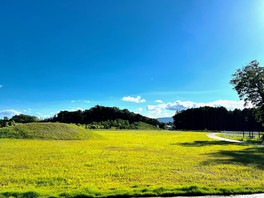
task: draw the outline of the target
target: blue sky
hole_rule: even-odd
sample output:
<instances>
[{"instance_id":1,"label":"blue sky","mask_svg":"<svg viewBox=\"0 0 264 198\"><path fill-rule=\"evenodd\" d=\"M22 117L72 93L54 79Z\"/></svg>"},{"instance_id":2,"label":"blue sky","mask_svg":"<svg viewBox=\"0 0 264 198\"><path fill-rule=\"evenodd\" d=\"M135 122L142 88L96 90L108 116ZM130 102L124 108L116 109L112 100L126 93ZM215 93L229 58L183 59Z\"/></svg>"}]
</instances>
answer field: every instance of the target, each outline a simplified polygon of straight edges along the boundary
<instances>
[{"instance_id":1,"label":"blue sky","mask_svg":"<svg viewBox=\"0 0 264 198\"><path fill-rule=\"evenodd\" d=\"M264 65L264 0L230 0L119 0L103 1L99 0L89 1L79 0L75 1L63 0L27 1L0 1L0 117L22 113L45 117L53 115L62 110L87 109L95 105L116 106L122 109L126 108L150 117L160 117L174 115L175 111L187 108L206 105L215 106L223 105L230 109L243 106L229 82L233 72L255 59Z\"/></svg>"}]
</instances>

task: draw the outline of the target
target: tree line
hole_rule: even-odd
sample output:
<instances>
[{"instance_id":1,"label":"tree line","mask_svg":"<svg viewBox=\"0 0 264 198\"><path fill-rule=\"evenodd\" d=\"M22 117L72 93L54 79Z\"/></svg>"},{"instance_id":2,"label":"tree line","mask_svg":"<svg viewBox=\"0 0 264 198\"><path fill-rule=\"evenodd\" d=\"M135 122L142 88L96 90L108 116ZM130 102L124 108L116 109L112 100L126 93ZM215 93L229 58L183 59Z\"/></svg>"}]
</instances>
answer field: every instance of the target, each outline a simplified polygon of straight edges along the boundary
<instances>
[{"instance_id":1,"label":"tree line","mask_svg":"<svg viewBox=\"0 0 264 198\"><path fill-rule=\"evenodd\" d=\"M55 122L69 123L84 124L98 123L100 122L106 125L107 125L111 124L116 125L117 121L119 124L128 125L137 122L144 122L151 125L156 126L163 127L164 124L160 123L158 120L146 117L129 111L130 110L124 109L122 110L116 107L109 107L101 106L97 105L97 106L91 108L87 110L81 111L82 110L74 111L61 111L56 115L53 117L46 120L46 121Z\"/></svg>"},{"instance_id":2,"label":"tree line","mask_svg":"<svg viewBox=\"0 0 264 198\"><path fill-rule=\"evenodd\" d=\"M0 119L0 127L14 126L17 123L25 123L34 122L41 121L35 116L33 116L22 114L18 115L16 115L10 118L10 119L7 117L2 118L4 119Z\"/></svg>"},{"instance_id":3,"label":"tree line","mask_svg":"<svg viewBox=\"0 0 264 198\"><path fill-rule=\"evenodd\" d=\"M232 111L228 111L225 107L201 107L199 108L194 108L185 110L177 113L173 116L174 122L174 126L176 129L195 130L219 130L242 131L263 131L263 126L256 121L254 114L254 109L250 109L246 108L242 110L236 109Z\"/></svg>"},{"instance_id":4,"label":"tree line","mask_svg":"<svg viewBox=\"0 0 264 198\"><path fill-rule=\"evenodd\" d=\"M124 109L122 110L116 107L109 107L101 106L97 105L97 106L91 108L87 110L81 111L82 110L74 111L61 111L53 117L42 120L39 120L36 116L24 115L25 114L16 115L11 118L4 117L3 119L0 119L0 127L12 126L16 123L44 122L56 122L67 123L84 124L88 128L95 128L99 129L101 128L108 129L113 127L119 129L137 129L137 122L143 122L155 126L159 126L160 128L164 128L165 124L158 121L158 120L146 117L129 111L130 110Z\"/></svg>"}]
</instances>

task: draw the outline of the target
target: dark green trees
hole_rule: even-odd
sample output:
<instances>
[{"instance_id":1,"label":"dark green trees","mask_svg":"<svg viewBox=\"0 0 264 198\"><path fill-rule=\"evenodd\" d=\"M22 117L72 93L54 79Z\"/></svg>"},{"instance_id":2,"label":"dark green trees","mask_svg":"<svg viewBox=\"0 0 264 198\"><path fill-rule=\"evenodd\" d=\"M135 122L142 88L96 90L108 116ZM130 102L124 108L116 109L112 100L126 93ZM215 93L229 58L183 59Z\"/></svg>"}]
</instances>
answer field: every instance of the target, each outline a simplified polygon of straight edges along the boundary
<instances>
[{"instance_id":1,"label":"dark green trees","mask_svg":"<svg viewBox=\"0 0 264 198\"><path fill-rule=\"evenodd\" d=\"M260 131L264 129L254 118L253 109L246 109L240 110L236 109L233 111L229 111L223 107L199 107L201 108L188 109L182 112L178 112L174 117L174 124L176 129L197 130L219 130L242 131Z\"/></svg>"},{"instance_id":2,"label":"dark green trees","mask_svg":"<svg viewBox=\"0 0 264 198\"><path fill-rule=\"evenodd\" d=\"M20 114L21 115L16 115L11 118L11 120L13 120L18 123L27 123L40 121L39 120L37 117L28 115Z\"/></svg>"},{"instance_id":3,"label":"dark green trees","mask_svg":"<svg viewBox=\"0 0 264 198\"><path fill-rule=\"evenodd\" d=\"M247 65L241 69L238 69L233 75L233 77L230 82L233 85L239 96L239 98L245 101L245 105L249 103L250 103L256 108L255 113L255 117L258 119L256 120L263 123L264 119L264 103L263 105L264 99L264 67L261 67L258 61L254 60Z\"/></svg>"},{"instance_id":4,"label":"dark green trees","mask_svg":"<svg viewBox=\"0 0 264 198\"><path fill-rule=\"evenodd\" d=\"M131 124L137 122L144 122L154 126L158 126L157 125L161 126L161 124L158 120L146 117L139 114L136 114L125 109L122 110L116 107L109 107L101 106L97 105L97 106L91 108L87 110L81 111L60 111L57 115L50 119L48 120L50 121L57 122L70 123L89 124L95 122L101 122L102 125L107 125L108 121L115 121L119 120L118 125L120 124L125 127L127 121ZM114 123L110 123L114 126L117 125Z\"/></svg>"}]
</instances>

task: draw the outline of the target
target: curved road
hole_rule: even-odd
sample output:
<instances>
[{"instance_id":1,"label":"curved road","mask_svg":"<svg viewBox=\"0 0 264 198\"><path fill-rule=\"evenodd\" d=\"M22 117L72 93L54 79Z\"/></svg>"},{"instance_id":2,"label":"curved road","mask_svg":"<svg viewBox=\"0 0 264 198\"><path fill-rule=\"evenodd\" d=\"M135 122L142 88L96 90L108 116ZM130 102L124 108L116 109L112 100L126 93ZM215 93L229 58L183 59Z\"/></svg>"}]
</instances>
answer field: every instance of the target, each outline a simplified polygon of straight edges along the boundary
<instances>
[{"instance_id":1,"label":"curved road","mask_svg":"<svg viewBox=\"0 0 264 198\"><path fill-rule=\"evenodd\" d=\"M264 147L264 145L260 144L249 143L242 141L228 139L217 136L218 133L211 133L207 134L207 137L220 140L223 141L237 143L239 143L248 145L252 145L260 147ZM264 194L263 197L264 198Z\"/></svg>"},{"instance_id":2,"label":"curved road","mask_svg":"<svg viewBox=\"0 0 264 198\"><path fill-rule=\"evenodd\" d=\"M245 144L245 142L241 141L228 139L217 136L218 133L210 133L206 135L208 136L207 137L220 140L224 141L237 143L241 143Z\"/></svg>"}]
</instances>

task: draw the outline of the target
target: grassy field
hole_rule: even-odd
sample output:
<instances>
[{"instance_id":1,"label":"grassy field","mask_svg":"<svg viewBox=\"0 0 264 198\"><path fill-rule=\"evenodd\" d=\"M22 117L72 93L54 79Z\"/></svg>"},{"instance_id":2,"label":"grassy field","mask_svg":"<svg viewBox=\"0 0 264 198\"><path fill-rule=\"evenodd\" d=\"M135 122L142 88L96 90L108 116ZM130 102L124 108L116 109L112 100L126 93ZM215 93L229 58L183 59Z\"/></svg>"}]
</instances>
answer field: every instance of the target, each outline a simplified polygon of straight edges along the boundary
<instances>
[{"instance_id":1,"label":"grassy field","mask_svg":"<svg viewBox=\"0 0 264 198\"><path fill-rule=\"evenodd\" d=\"M98 137L84 140L36 140L14 139L0 139L0 197L39 197L51 196L56 197L111 196L141 196L195 194L219 194L242 193L264 192L264 148L241 145L217 141L207 138L205 133L158 131L92 131Z\"/></svg>"}]
</instances>

